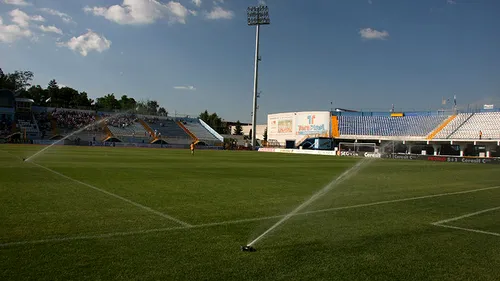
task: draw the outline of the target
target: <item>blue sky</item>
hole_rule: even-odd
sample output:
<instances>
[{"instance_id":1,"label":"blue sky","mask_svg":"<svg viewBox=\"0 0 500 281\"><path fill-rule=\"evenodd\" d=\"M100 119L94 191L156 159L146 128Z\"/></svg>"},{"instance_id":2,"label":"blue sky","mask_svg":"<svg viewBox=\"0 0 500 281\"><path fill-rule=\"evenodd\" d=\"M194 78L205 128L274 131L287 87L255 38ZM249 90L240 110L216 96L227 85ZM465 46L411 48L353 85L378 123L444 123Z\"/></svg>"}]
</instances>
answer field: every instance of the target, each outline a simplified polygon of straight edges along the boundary
<instances>
[{"instance_id":1,"label":"blue sky","mask_svg":"<svg viewBox=\"0 0 500 281\"><path fill-rule=\"evenodd\" d=\"M485 103L500 101L500 16L500 1L494 0L309 0L267 0L272 24L261 28L260 98L258 116L259 123L264 123L268 113L313 110L329 110L332 102L334 107L390 110L392 103L397 108L413 109L440 108L442 97L452 97L456 93L459 105L478 102ZM0 0L0 66L6 73L18 69L32 70L35 74L35 83L46 86L50 79L86 92L93 98L109 93L124 94L140 99L155 99L171 113L197 114L206 109L230 120L251 121L255 28L246 25L246 7L259 1L223 0L185 0L169 1L137 0Z\"/></svg>"}]
</instances>

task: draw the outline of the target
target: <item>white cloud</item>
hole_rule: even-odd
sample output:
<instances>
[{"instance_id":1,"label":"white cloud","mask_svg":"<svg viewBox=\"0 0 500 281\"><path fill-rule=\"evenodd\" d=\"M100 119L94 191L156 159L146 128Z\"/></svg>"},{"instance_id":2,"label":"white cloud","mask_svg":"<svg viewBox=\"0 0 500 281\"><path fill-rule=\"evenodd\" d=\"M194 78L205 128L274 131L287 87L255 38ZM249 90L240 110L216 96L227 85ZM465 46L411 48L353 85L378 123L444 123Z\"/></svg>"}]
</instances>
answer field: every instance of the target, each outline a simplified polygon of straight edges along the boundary
<instances>
[{"instance_id":1,"label":"white cloud","mask_svg":"<svg viewBox=\"0 0 500 281\"><path fill-rule=\"evenodd\" d=\"M174 22L176 22L185 23L185 19L187 16L189 11L181 4L177 2L171 1L166 5L168 8L169 14L169 21Z\"/></svg>"},{"instance_id":2,"label":"white cloud","mask_svg":"<svg viewBox=\"0 0 500 281\"><path fill-rule=\"evenodd\" d=\"M197 89L193 86L174 86L174 89L181 90L187 90L194 91Z\"/></svg>"},{"instance_id":3,"label":"white cloud","mask_svg":"<svg viewBox=\"0 0 500 281\"><path fill-rule=\"evenodd\" d=\"M385 40L388 36L389 38L389 33L386 31L378 31L374 29L370 28L364 28L360 30L359 33L363 39L370 40Z\"/></svg>"},{"instance_id":4,"label":"white cloud","mask_svg":"<svg viewBox=\"0 0 500 281\"><path fill-rule=\"evenodd\" d=\"M56 33L61 35L63 34L62 30L52 25L53 26L47 26L41 25L40 24L39 29L44 32L49 32Z\"/></svg>"},{"instance_id":5,"label":"white cloud","mask_svg":"<svg viewBox=\"0 0 500 281\"><path fill-rule=\"evenodd\" d=\"M24 0L3 0L4 3L7 4L21 6L29 6L33 4L29 3Z\"/></svg>"},{"instance_id":6,"label":"white cloud","mask_svg":"<svg viewBox=\"0 0 500 281\"><path fill-rule=\"evenodd\" d=\"M198 7L200 7L202 3L202 0L192 0L193 3Z\"/></svg>"},{"instance_id":7,"label":"white cloud","mask_svg":"<svg viewBox=\"0 0 500 281\"><path fill-rule=\"evenodd\" d=\"M232 19L234 16L234 12L233 12L229 10L224 10L223 8L219 7L214 7L212 11L211 11L206 14L206 18L211 20L224 19Z\"/></svg>"},{"instance_id":8,"label":"white cloud","mask_svg":"<svg viewBox=\"0 0 500 281\"><path fill-rule=\"evenodd\" d=\"M368 2L370 5L373 4L372 0L368 0Z\"/></svg>"},{"instance_id":9,"label":"white cloud","mask_svg":"<svg viewBox=\"0 0 500 281\"><path fill-rule=\"evenodd\" d=\"M72 18L72 17L67 14L53 9L47 8L41 8L40 10L48 14L60 17L64 22L69 23L75 23Z\"/></svg>"},{"instance_id":10,"label":"white cloud","mask_svg":"<svg viewBox=\"0 0 500 281\"><path fill-rule=\"evenodd\" d=\"M258 5L266 5L266 1L264 0L259 0L258 3Z\"/></svg>"},{"instance_id":11,"label":"white cloud","mask_svg":"<svg viewBox=\"0 0 500 281\"><path fill-rule=\"evenodd\" d=\"M110 48L112 42L103 36L96 33L89 29L88 29L87 33L81 35L77 37L73 37L67 42L60 42L56 44L59 46L64 46L74 51L78 51L82 56L86 56L91 51L96 51L100 53Z\"/></svg>"},{"instance_id":12,"label":"white cloud","mask_svg":"<svg viewBox=\"0 0 500 281\"><path fill-rule=\"evenodd\" d=\"M456 1L454 0L447 0L447 4L452 4L450 5L456 4Z\"/></svg>"},{"instance_id":13,"label":"white cloud","mask_svg":"<svg viewBox=\"0 0 500 281\"><path fill-rule=\"evenodd\" d=\"M3 24L3 20L0 16L0 42L9 43L11 43L19 39L23 38L27 38L31 36L32 36L31 30L22 28L20 26L16 25L5 25Z\"/></svg>"},{"instance_id":14,"label":"white cloud","mask_svg":"<svg viewBox=\"0 0 500 281\"><path fill-rule=\"evenodd\" d=\"M12 10L9 14L12 18L12 22L16 24L21 27L28 27L31 20L32 21L37 21L42 22L46 20L41 16L40 15L30 16L24 12L18 9L14 9L16 10Z\"/></svg>"},{"instance_id":15,"label":"white cloud","mask_svg":"<svg viewBox=\"0 0 500 281\"><path fill-rule=\"evenodd\" d=\"M121 24L134 24L138 25L143 24L150 24L165 18L171 23L185 23L187 17L191 12L181 4L179 2L171 1L166 4L163 4L156 0L123 0L122 5L115 5L108 7L84 7L84 12L91 13L97 16L101 16L111 21Z\"/></svg>"}]
</instances>

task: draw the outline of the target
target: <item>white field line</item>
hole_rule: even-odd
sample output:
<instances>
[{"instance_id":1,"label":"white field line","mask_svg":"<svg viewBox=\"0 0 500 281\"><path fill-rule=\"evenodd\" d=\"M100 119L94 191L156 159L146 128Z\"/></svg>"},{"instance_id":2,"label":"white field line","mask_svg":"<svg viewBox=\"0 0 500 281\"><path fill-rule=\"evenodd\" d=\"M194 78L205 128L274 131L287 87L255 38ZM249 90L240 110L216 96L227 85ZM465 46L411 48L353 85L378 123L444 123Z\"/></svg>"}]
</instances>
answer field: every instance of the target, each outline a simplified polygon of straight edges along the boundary
<instances>
[{"instance_id":1,"label":"white field line","mask_svg":"<svg viewBox=\"0 0 500 281\"><path fill-rule=\"evenodd\" d=\"M141 230L137 231L123 232L117 232L100 234L90 235L84 235L68 237L51 238L35 240L20 241L14 242L9 242L0 244L0 247L4 247L20 245L34 244L38 244L56 242L93 239L106 238L121 236L125 236L137 234L142 234L158 232L162 232L174 230L179 229L186 229L191 227L182 226L177 227L163 228Z\"/></svg>"},{"instance_id":2,"label":"white field line","mask_svg":"<svg viewBox=\"0 0 500 281\"><path fill-rule=\"evenodd\" d=\"M492 186L494 187L489 187L470 190L454 192L443 193L439 194L429 195L414 197L398 199L382 201L375 202L348 206L331 208L318 210L309 211L300 213L301 214L309 214L339 210L355 208L366 207L385 204L394 203L424 199L461 194L473 193L475 192L495 189L499 189L500 186Z\"/></svg>"},{"instance_id":3,"label":"white field line","mask_svg":"<svg viewBox=\"0 0 500 281\"><path fill-rule=\"evenodd\" d=\"M72 178L46 167L36 163L31 160L29 163L46 170L51 172L59 176L67 179L90 188L99 191L108 195L124 201L142 209L178 223L186 227L192 227L192 225L180 220L168 215L155 210L151 208L135 202L125 198L113 193L107 191L94 186ZM7 151L1 150L2 151L18 159L22 160L23 159Z\"/></svg>"},{"instance_id":4,"label":"white field line","mask_svg":"<svg viewBox=\"0 0 500 281\"><path fill-rule=\"evenodd\" d=\"M486 231L476 229L454 226L445 224L447 223L475 216L481 214L497 210L500 210L500 206L483 210L476 212L471 213L460 216L447 219L431 223L432 225L442 227L460 230L478 233L496 236L500 236L500 233L498 233Z\"/></svg>"},{"instance_id":5,"label":"white field line","mask_svg":"<svg viewBox=\"0 0 500 281\"><path fill-rule=\"evenodd\" d=\"M191 227L192 225L171 216L148 207L141 204L128 199L113 193L99 188L81 181L75 179L53 170L44 166L38 164L34 162L29 162L36 166L51 172L59 176L77 183L81 185L85 186L103 193L131 204L142 209L162 217L178 223L186 227Z\"/></svg>"},{"instance_id":6,"label":"white field line","mask_svg":"<svg viewBox=\"0 0 500 281\"><path fill-rule=\"evenodd\" d=\"M232 224L237 224L241 223L281 218L287 215L274 215L276 216L271 216L251 218L236 220L217 222L185 226L166 228L162 228L125 232L120 232L83 236L64 237L22 241L1 243L0 247L3 247L19 245L34 244L78 240L105 238L117 236L124 236L149 233L164 232L175 230L199 228ZM492 187L482 188L464 191L443 193L439 194L391 200L340 207L298 213L294 216L324 212L328 212L347 209L367 207L386 204L431 198L445 196L464 194L500 188L500 186L496 186Z\"/></svg>"},{"instance_id":7,"label":"white field line","mask_svg":"<svg viewBox=\"0 0 500 281\"><path fill-rule=\"evenodd\" d=\"M494 211L500 209L500 205L499 207L496 207L483 210L477 212L471 213L456 217L439 221L437 222L431 223L434 224L442 224L458 220L474 216L488 212Z\"/></svg>"},{"instance_id":8,"label":"white field line","mask_svg":"<svg viewBox=\"0 0 500 281\"><path fill-rule=\"evenodd\" d=\"M498 236L500 237L500 233L491 232L487 231L484 231L476 229L465 228L454 226L441 224L437 224L433 223L433 225L441 227L455 229L460 230L477 233L485 234L489 235Z\"/></svg>"}]
</instances>

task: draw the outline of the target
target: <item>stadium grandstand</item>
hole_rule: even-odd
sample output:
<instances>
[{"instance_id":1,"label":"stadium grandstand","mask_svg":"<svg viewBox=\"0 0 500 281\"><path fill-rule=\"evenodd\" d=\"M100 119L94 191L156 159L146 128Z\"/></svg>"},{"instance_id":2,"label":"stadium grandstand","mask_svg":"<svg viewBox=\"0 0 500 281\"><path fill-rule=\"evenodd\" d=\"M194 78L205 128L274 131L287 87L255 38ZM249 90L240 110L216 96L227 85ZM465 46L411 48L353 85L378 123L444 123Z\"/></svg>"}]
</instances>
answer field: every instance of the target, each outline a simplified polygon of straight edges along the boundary
<instances>
[{"instance_id":1,"label":"stadium grandstand","mask_svg":"<svg viewBox=\"0 0 500 281\"><path fill-rule=\"evenodd\" d=\"M469 112L445 111L377 112L368 112L349 110L280 113L268 115L269 141L267 146L276 147L328 150L342 150L341 143L347 144L352 143L359 147L361 143L372 144L379 147L391 142L392 152L438 155L481 156L487 157L494 156L500 156L500 109L491 108ZM318 145L320 139L333 139L333 145L326 141L323 148Z\"/></svg>"},{"instance_id":2,"label":"stadium grandstand","mask_svg":"<svg viewBox=\"0 0 500 281\"><path fill-rule=\"evenodd\" d=\"M33 101L29 99L16 98L10 90L1 90L0 95L0 142L18 142L42 144L50 144L64 138L64 144L85 145L106 145L106 143L121 143L125 145L140 145L159 144L174 147L187 147L193 142L208 146L221 147L224 140L218 133L200 119L142 115L130 113L120 113L85 110L32 106Z\"/></svg>"},{"instance_id":3,"label":"stadium grandstand","mask_svg":"<svg viewBox=\"0 0 500 281\"><path fill-rule=\"evenodd\" d=\"M337 109L330 111L296 112L269 114L267 125L258 126L257 138L261 140L267 128L267 138L262 142L258 140L259 145L291 148L341 150L340 143L370 143L381 147L384 143L393 142L393 152L428 154L438 155L443 154L466 156L498 156L500 151L500 109L488 108L473 112L439 111L375 112L368 112L345 109ZM222 147L226 140L241 142L231 135L221 135L200 119L187 117L151 116L132 113L119 113L84 110L32 106L33 101L29 99L17 98L9 91L3 89L0 93L0 138L2 142L25 142L41 144L49 144L64 138L64 144L91 145L106 145L110 143L122 145L164 145L168 147L187 147L193 142L210 147ZM316 139L332 139L328 146L320 148Z\"/></svg>"}]
</instances>

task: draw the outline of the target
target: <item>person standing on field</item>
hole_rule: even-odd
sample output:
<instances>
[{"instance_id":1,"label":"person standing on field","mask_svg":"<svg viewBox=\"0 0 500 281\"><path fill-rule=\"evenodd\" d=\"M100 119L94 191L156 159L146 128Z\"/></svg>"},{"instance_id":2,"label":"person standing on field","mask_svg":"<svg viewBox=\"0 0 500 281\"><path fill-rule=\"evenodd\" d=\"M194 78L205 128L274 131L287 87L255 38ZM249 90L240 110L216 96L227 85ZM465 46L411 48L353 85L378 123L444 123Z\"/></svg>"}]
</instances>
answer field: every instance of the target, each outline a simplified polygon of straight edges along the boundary
<instances>
[{"instance_id":1,"label":"person standing on field","mask_svg":"<svg viewBox=\"0 0 500 281\"><path fill-rule=\"evenodd\" d=\"M193 141L190 145L191 154L194 155L195 145Z\"/></svg>"}]
</instances>

